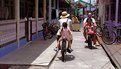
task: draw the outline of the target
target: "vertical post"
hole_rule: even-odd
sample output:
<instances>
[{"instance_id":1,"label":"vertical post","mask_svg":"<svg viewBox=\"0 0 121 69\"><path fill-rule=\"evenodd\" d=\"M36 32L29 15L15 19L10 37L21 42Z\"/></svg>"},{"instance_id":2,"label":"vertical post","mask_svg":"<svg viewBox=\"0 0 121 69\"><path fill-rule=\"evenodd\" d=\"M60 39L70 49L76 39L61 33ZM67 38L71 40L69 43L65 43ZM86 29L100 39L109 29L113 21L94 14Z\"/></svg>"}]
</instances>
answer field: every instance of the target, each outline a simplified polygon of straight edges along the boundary
<instances>
[{"instance_id":1,"label":"vertical post","mask_svg":"<svg viewBox=\"0 0 121 69\"><path fill-rule=\"evenodd\" d=\"M38 36L38 0L35 0L35 12L36 24L36 28L37 38Z\"/></svg>"},{"instance_id":2,"label":"vertical post","mask_svg":"<svg viewBox=\"0 0 121 69\"><path fill-rule=\"evenodd\" d=\"M1 0L1 4L3 5L0 6L4 7L4 0Z\"/></svg>"},{"instance_id":3,"label":"vertical post","mask_svg":"<svg viewBox=\"0 0 121 69\"><path fill-rule=\"evenodd\" d=\"M29 41L28 38L28 17L26 18L25 16L25 35L27 39L27 43Z\"/></svg>"},{"instance_id":4,"label":"vertical post","mask_svg":"<svg viewBox=\"0 0 121 69\"><path fill-rule=\"evenodd\" d=\"M85 8L83 8L83 15L82 22L84 20L84 16L86 13L85 12Z\"/></svg>"},{"instance_id":5,"label":"vertical post","mask_svg":"<svg viewBox=\"0 0 121 69\"><path fill-rule=\"evenodd\" d=\"M119 0L116 0L116 8L115 19L116 25L118 22L118 10L119 4Z\"/></svg>"},{"instance_id":6,"label":"vertical post","mask_svg":"<svg viewBox=\"0 0 121 69\"><path fill-rule=\"evenodd\" d=\"M53 4L53 8L56 9L56 0L52 1L55 2Z\"/></svg>"},{"instance_id":7,"label":"vertical post","mask_svg":"<svg viewBox=\"0 0 121 69\"><path fill-rule=\"evenodd\" d=\"M49 0L49 16L48 14L49 18L49 24L51 21L51 10L52 12L51 0Z\"/></svg>"},{"instance_id":8,"label":"vertical post","mask_svg":"<svg viewBox=\"0 0 121 69\"><path fill-rule=\"evenodd\" d=\"M20 0L14 0L15 2L15 14L16 24L17 22L16 27L16 32L17 30L16 34L18 47L19 49L20 44L19 43L19 39L20 27L19 21L20 19Z\"/></svg>"},{"instance_id":9,"label":"vertical post","mask_svg":"<svg viewBox=\"0 0 121 69\"><path fill-rule=\"evenodd\" d=\"M56 16L58 20L59 18L59 0L57 0L57 5Z\"/></svg>"},{"instance_id":10,"label":"vertical post","mask_svg":"<svg viewBox=\"0 0 121 69\"><path fill-rule=\"evenodd\" d=\"M103 5L103 12L102 10L103 14L104 15L105 15L106 12L105 5ZM104 24L106 20L105 16L103 16L102 15L103 20L102 18L103 25Z\"/></svg>"},{"instance_id":11,"label":"vertical post","mask_svg":"<svg viewBox=\"0 0 121 69\"><path fill-rule=\"evenodd\" d=\"M29 41L32 41L32 17L30 17L29 21L30 19L29 26Z\"/></svg>"},{"instance_id":12,"label":"vertical post","mask_svg":"<svg viewBox=\"0 0 121 69\"><path fill-rule=\"evenodd\" d=\"M91 0L90 1L90 12L91 10Z\"/></svg>"},{"instance_id":13,"label":"vertical post","mask_svg":"<svg viewBox=\"0 0 121 69\"><path fill-rule=\"evenodd\" d=\"M43 10L44 22L46 21L46 0L43 0Z\"/></svg>"},{"instance_id":14,"label":"vertical post","mask_svg":"<svg viewBox=\"0 0 121 69\"><path fill-rule=\"evenodd\" d=\"M111 18L111 3L109 6L109 15L108 19L110 22Z\"/></svg>"}]
</instances>

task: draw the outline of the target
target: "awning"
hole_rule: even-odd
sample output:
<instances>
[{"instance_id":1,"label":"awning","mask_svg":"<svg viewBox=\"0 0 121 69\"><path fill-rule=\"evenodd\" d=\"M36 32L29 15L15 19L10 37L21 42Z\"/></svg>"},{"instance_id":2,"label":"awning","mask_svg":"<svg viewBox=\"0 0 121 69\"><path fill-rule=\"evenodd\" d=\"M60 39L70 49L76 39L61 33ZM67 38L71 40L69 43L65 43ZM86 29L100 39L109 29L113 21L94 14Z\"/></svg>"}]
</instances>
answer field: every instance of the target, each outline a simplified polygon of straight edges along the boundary
<instances>
[{"instance_id":1,"label":"awning","mask_svg":"<svg viewBox=\"0 0 121 69\"><path fill-rule=\"evenodd\" d=\"M92 7L92 4L89 3L81 0L79 0L80 3L86 7L90 7L90 4Z\"/></svg>"},{"instance_id":2,"label":"awning","mask_svg":"<svg viewBox=\"0 0 121 69\"><path fill-rule=\"evenodd\" d=\"M71 2L71 0L65 0L69 5Z\"/></svg>"},{"instance_id":3,"label":"awning","mask_svg":"<svg viewBox=\"0 0 121 69\"><path fill-rule=\"evenodd\" d=\"M85 3L78 1L76 5L77 8L85 8L86 7L86 3Z\"/></svg>"}]
</instances>

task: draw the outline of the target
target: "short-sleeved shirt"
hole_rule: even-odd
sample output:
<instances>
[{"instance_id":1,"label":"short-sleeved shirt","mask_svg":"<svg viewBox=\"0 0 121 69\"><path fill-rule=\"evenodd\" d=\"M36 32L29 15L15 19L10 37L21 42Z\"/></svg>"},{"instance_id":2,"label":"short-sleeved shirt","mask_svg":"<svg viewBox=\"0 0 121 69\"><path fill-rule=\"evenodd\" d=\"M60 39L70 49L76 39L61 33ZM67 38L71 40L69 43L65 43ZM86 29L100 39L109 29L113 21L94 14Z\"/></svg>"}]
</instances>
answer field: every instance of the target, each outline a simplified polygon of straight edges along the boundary
<instances>
[{"instance_id":1,"label":"short-sleeved shirt","mask_svg":"<svg viewBox=\"0 0 121 69\"><path fill-rule=\"evenodd\" d=\"M61 18L63 19L59 19L60 27L62 28L63 23L66 22L67 22L67 26L70 30L70 26L72 22L72 20L68 18Z\"/></svg>"},{"instance_id":2,"label":"short-sleeved shirt","mask_svg":"<svg viewBox=\"0 0 121 69\"><path fill-rule=\"evenodd\" d=\"M85 18L83 22L83 23L87 23L86 22L88 18ZM96 22L94 18L91 18L93 23L95 23Z\"/></svg>"}]
</instances>

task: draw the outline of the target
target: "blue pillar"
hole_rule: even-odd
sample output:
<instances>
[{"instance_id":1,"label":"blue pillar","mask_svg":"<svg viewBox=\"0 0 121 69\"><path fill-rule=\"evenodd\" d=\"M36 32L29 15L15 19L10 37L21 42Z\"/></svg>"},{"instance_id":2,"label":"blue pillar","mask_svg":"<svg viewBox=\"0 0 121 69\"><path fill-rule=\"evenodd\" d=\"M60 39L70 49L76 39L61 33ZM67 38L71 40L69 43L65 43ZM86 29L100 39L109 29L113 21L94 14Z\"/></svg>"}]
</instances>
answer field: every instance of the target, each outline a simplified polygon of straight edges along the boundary
<instances>
[{"instance_id":1,"label":"blue pillar","mask_svg":"<svg viewBox=\"0 0 121 69\"><path fill-rule=\"evenodd\" d=\"M116 0L116 8L115 19L116 25L118 22L118 12L119 8L118 10L119 6L119 0Z\"/></svg>"}]
</instances>

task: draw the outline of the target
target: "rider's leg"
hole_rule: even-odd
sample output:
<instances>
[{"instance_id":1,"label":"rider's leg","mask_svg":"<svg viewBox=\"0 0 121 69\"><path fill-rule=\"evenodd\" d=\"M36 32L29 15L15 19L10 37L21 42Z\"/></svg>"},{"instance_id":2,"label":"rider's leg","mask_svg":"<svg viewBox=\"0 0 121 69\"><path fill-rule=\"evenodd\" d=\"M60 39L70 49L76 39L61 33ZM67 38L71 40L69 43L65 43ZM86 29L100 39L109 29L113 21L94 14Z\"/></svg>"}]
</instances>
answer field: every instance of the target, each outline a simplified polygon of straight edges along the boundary
<instances>
[{"instance_id":1,"label":"rider's leg","mask_svg":"<svg viewBox=\"0 0 121 69\"><path fill-rule=\"evenodd\" d=\"M98 39L97 41L97 37L98 36L94 35L93 40L93 44L97 46L99 46Z\"/></svg>"},{"instance_id":2,"label":"rider's leg","mask_svg":"<svg viewBox=\"0 0 121 69\"><path fill-rule=\"evenodd\" d=\"M73 51L71 46L72 46L71 40L67 40L68 42L68 46L67 51L70 53Z\"/></svg>"},{"instance_id":3,"label":"rider's leg","mask_svg":"<svg viewBox=\"0 0 121 69\"><path fill-rule=\"evenodd\" d=\"M95 36L95 40L96 44L94 45L99 46L100 45L98 41L96 34Z\"/></svg>"},{"instance_id":4,"label":"rider's leg","mask_svg":"<svg viewBox=\"0 0 121 69\"><path fill-rule=\"evenodd\" d=\"M85 39L86 44L88 39L87 37L86 30L84 28L83 35Z\"/></svg>"},{"instance_id":5,"label":"rider's leg","mask_svg":"<svg viewBox=\"0 0 121 69\"><path fill-rule=\"evenodd\" d=\"M93 43L95 46L96 42L96 38L94 34L93 36Z\"/></svg>"},{"instance_id":6,"label":"rider's leg","mask_svg":"<svg viewBox=\"0 0 121 69\"><path fill-rule=\"evenodd\" d=\"M56 35L57 42L57 46L56 46L55 50L59 48L60 48L60 42L59 41L61 37L60 33L61 29L59 29Z\"/></svg>"},{"instance_id":7,"label":"rider's leg","mask_svg":"<svg viewBox=\"0 0 121 69\"><path fill-rule=\"evenodd\" d=\"M57 45L54 50L57 51L60 49L60 43L62 40L62 38L61 38L57 41Z\"/></svg>"},{"instance_id":8,"label":"rider's leg","mask_svg":"<svg viewBox=\"0 0 121 69\"><path fill-rule=\"evenodd\" d=\"M57 42L60 38L61 36L61 35L56 35Z\"/></svg>"},{"instance_id":9,"label":"rider's leg","mask_svg":"<svg viewBox=\"0 0 121 69\"><path fill-rule=\"evenodd\" d=\"M71 40L67 40L68 42L68 48L71 48L71 43L72 45Z\"/></svg>"}]
</instances>

